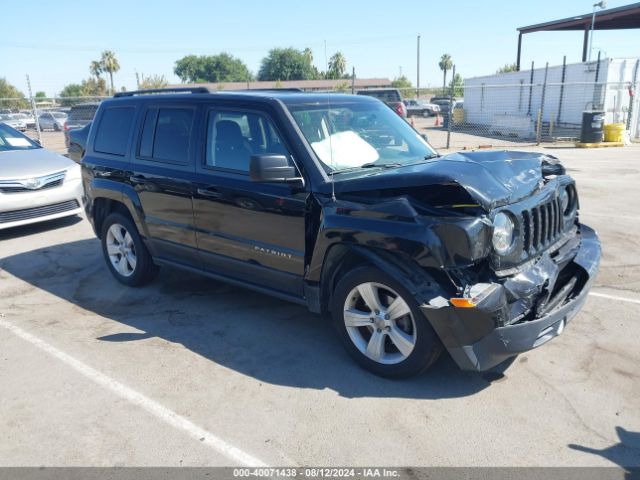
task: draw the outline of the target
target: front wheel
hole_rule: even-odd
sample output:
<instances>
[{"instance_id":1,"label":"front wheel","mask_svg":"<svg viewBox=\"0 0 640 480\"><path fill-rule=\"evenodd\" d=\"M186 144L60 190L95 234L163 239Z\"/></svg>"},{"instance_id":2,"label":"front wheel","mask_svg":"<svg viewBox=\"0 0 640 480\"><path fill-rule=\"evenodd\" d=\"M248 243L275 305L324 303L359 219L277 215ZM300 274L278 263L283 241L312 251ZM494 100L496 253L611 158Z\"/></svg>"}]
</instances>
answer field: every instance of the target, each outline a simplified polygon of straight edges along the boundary
<instances>
[{"instance_id":1,"label":"front wheel","mask_svg":"<svg viewBox=\"0 0 640 480\"><path fill-rule=\"evenodd\" d=\"M411 295L400 283L380 270L368 266L355 269L345 275L336 286L332 300L332 317L335 328L347 351L361 366L375 374L386 377L397 378L412 376L425 370L437 359L442 350L441 344L435 332Z\"/></svg>"},{"instance_id":2,"label":"front wheel","mask_svg":"<svg viewBox=\"0 0 640 480\"><path fill-rule=\"evenodd\" d=\"M118 281L129 286L141 286L152 280L158 271L158 267L153 263L152 259L131 219L117 211L109 215L103 223L101 239L103 253L109 270Z\"/></svg>"}]
</instances>

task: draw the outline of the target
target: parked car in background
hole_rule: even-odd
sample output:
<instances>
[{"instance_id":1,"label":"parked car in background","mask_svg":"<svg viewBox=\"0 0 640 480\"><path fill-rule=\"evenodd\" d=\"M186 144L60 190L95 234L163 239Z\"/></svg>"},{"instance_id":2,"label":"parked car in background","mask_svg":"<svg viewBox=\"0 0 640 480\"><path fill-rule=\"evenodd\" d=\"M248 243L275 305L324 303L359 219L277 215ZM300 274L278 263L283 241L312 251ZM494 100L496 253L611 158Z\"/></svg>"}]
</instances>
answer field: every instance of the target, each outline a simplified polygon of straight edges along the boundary
<instances>
[{"instance_id":1,"label":"parked car in background","mask_svg":"<svg viewBox=\"0 0 640 480\"><path fill-rule=\"evenodd\" d=\"M86 103L75 105L72 107L64 125L65 144L68 150L70 147L70 143L69 132L74 129L80 128L92 122L99 105L98 101L91 103Z\"/></svg>"},{"instance_id":2,"label":"parked car in background","mask_svg":"<svg viewBox=\"0 0 640 480\"><path fill-rule=\"evenodd\" d=\"M399 90L394 88L384 88L382 89L373 89L361 90L356 93L359 95L364 95L376 98L382 101L395 111L400 116L403 118L407 118L407 108L403 102L402 96Z\"/></svg>"},{"instance_id":3,"label":"parked car in background","mask_svg":"<svg viewBox=\"0 0 640 480\"><path fill-rule=\"evenodd\" d=\"M38 122L41 130L45 130L50 129L56 131L62 131L64 127L64 124L68 116L62 112L52 111L50 112L44 112L38 116Z\"/></svg>"},{"instance_id":4,"label":"parked car in background","mask_svg":"<svg viewBox=\"0 0 640 480\"><path fill-rule=\"evenodd\" d=\"M15 114L0 114L0 122L5 124L17 130L21 131L25 131L27 128L26 122L24 120L14 117Z\"/></svg>"},{"instance_id":5,"label":"parked car in background","mask_svg":"<svg viewBox=\"0 0 640 480\"><path fill-rule=\"evenodd\" d=\"M6 125L0 123L0 230L17 226L80 214L83 206L83 194L80 166L65 157L47 150L25 135Z\"/></svg>"},{"instance_id":6,"label":"parked car in background","mask_svg":"<svg viewBox=\"0 0 640 480\"><path fill-rule=\"evenodd\" d=\"M30 129L35 128L36 124L35 119L32 114L28 113L19 112L19 113L12 114L13 118L21 120L25 122L27 130L28 129Z\"/></svg>"},{"instance_id":7,"label":"parked car in background","mask_svg":"<svg viewBox=\"0 0 640 480\"><path fill-rule=\"evenodd\" d=\"M407 108L407 117L415 116L419 116L428 117L435 116L440 113L440 108L438 105L418 100L405 100L404 102Z\"/></svg>"},{"instance_id":8,"label":"parked car in background","mask_svg":"<svg viewBox=\"0 0 640 480\"><path fill-rule=\"evenodd\" d=\"M431 98L430 103L434 104L439 106L443 115L448 115L452 105L456 99L448 96L436 96Z\"/></svg>"}]
</instances>

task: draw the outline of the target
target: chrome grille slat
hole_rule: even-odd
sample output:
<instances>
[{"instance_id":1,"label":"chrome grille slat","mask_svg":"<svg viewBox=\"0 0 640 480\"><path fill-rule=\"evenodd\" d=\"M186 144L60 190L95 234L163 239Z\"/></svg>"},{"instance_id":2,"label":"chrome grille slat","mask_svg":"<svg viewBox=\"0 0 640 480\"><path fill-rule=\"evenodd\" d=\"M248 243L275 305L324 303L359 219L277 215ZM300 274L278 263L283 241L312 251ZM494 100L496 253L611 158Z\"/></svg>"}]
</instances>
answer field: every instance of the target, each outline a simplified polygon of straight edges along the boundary
<instances>
[{"instance_id":1,"label":"chrome grille slat","mask_svg":"<svg viewBox=\"0 0 640 480\"><path fill-rule=\"evenodd\" d=\"M60 171L52 174L36 177L6 180L0 180L0 192L5 193L20 193L34 191L38 191L43 189L56 187L62 184L66 175L66 171ZM39 185L34 188L30 188L29 183L32 180L37 181Z\"/></svg>"},{"instance_id":2,"label":"chrome grille slat","mask_svg":"<svg viewBox=\"0 0 640 480\"><path fill-rule=\"evenodd\" d=\"M0 212L0 223L6 223L42 217L77 209L80 206L76 200L69 200L69 201L43 206L5 212Z\"/></svg>"},{"instance_id":3,"label":"chrome grille slat","mask_svg":"<svg viewBox=\"0 0 640 480\"><path fill-rule=\"evenodd\" d=\"M0 192L5 193L19 193L39 191L60 186L63 182L63 178L46 184L38 189L30 189L23 187L18 187L0 186Z\"/></svg>"}]
</instances>

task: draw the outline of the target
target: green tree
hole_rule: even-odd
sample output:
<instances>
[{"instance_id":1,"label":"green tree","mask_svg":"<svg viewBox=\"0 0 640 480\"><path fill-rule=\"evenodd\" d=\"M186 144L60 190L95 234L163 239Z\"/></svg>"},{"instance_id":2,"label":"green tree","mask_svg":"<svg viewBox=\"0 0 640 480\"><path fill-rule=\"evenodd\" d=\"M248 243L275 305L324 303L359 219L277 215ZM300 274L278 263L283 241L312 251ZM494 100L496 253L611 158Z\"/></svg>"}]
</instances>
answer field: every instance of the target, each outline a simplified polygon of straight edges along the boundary
<instances>
[{"instance_id":1,"label":"green tree","mask_svg":"<svg viewBox=\"0 0 640 480\"><path fill-rule=\"evenodd\" d=\"M89 69L91 74L96 77L96 80L100 80L100 76L103 71L103 65L101 61L91 61Z\"/></svg>"},{"instance_id":2,"label":"green tree","mask_svg":"<svg viewBox=\"0 0 640 480\"><path fill-rule=\"evenodd\" d=\"M452 59L450 55L446 53L442 55L440 60L438 64L440 69L443 71L443 94L445 94L447 73L453 66Z\"/></svg>"},{"instance_id":3,"label":"green tree","mask_svg":"<svg viewBox=\"0 0 640 480\"><path fill-rule=\"evenodd\" d=\"M174 73L184 82L196 83L209 82L238 82L250 80L253 78L251 73L246 65L239 59L229 54L223 53L211 56L202 56L188 55L175 62Z\"/></svg>"},{"instance_id":4,"label":"green tree","mask_svg":"<svg viewBox=\"0 0 640 480\"><path fill-rule=\"evenodd\" d=\"M411 82L406 76L402 75L402 76L396 78L391 82L391 86L395 88L402 89L408 89L413 88L413 86Z\"/></svg>"},{"instance_id":5,"label":"green tree","mask_svg":"<svg viewBox=\"0 0 640 480\"><path fill-rule=\"evenodd\" d=\"M346 60L344 56L341 52L337 52L329 59L328 70L325 78L332 79L338 79L343 78L346 70Z\"/></svg>"},{"instance_id":6,"label":"green tree","mask_svg":"<svg viewBox=\"0 0 640 480\"><path fill-rule=\"evenodd\" d=\"M60 104L63 106L71 106L79 102L77 98L83 96L83 88L81 84L68 84L63 88L59 94Z\"/></svg>"},{"instance_id":7,"label":"green tree","mask_svg":"<svg viewBox=\"0 0 640 480\"><path fill-rule=\"evenodd\" d=\"M456 73L454 77L450 83L449 84L449 89L453 88L453 96L456 97L462 97L463 95L463 80L460 74Z\"/></svg>"},{"instance_id":8,"label":"green tree","mask_svg":"<svg viewBox=\"0 0 640 480\"><path fill-rule=\"evenodd\" d=\"M76 83L66 85L59 94L61 106L70 106L87 100L87 97L103 97L107 95L107 89L106 82L103 78L95 79L93 77L83 80L82 80L80 84Z\"/></svg>"},{"instance_id":9,"label":"green tree","mask_svg":"<svg viewBox=\"0 0 640 480\"><path fill-rule=\"evenodd\" d=\"M345 80L335 85L334 90L341 93L345 93L349 91L350 87L349 83Z\"/></svg>"},{"instance_id":10,"label":"green tree","mask_svg":"<svg viewBox=\"0 0 640 480\"><path fill-rule=\"evenodd\" d=\"M106 81L102 78L97 79L89 78L81 82L82 91L81 89L81 96L93 96L97 97L102 96L107 96L109 92L107 88Z\"/></svg>"},{"instance_id":11,"label":"green tree","mask_svg":"<svg viewBox=\"0 0 640 480\"><path fill-rule=\"evenodd\" d=\"M23 93L14 86L6 81L5 77L0 77L0 99L0 106L3 108L25 108L29 105Z\"/></svg>"},{"instance_id":12,"label":"green tree","mask_svg":"<svg viewBox=\"0 0 640 480\"><path fill-rule=\"evenodd\" d=\"M276 48L269 51L268 55L262 60L258 75L258 79L262 81L291 80L308 80L320 78L320 74L311 62L312 57L304 51L297 50L293 48Z\"/></svg>"},{"instance_id":13,"label":"green tree","mask_svg":"<svg viewBox=\"0 0 640 480\"><path fill-rule=\"evenodd\" d=\"M109 74L110 80L111 92L115 93L113 78L113 74L120 70L120 66L114 52L109 50L102 51L101 62L102 71L103 71Z\"/></svg>"},{"instance_id":14,"label":"green tree","mask_svg":"<svg viewBox=\"0 0 640 480\"><path fill-rule=\"evenodd\" d=\"M497 74L507 73L512 72L518 71L518 67L516 63L512 63L510 64L506 64L502 67L497 70L496 73Z\"/></svg>"},{"instance_id":15,"label":"green tree","mask_svg":"<svg viewBox=\"0 0 640 480\"><path fill-rule=\"evenodd\" d=\"M147 76L141 75L141 80L139 86L140 89L160 89L166 87L168 84L168 82L164 75L153 75Z\"/></svg>"},{"instance_id":16,"label":"green tree","mask_svg":"<svg viewBox=\"0 0 640 480\"><path fill-rule=\"evenodd\" d=\"M35 95L35 99L36 101L40 101L46 99L46 93L43 91L37 91Z\"/></svg>"}]
</instances>

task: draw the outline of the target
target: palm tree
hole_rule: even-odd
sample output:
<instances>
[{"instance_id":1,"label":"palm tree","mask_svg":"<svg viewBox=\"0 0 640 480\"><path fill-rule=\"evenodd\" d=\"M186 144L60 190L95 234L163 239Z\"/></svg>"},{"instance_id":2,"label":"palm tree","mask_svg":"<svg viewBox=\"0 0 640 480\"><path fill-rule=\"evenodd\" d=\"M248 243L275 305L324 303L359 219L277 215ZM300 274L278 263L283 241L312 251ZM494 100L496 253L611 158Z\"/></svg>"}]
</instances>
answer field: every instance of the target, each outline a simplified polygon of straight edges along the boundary
<instances>
[{"instance_id":1,"label":"palm tree","mask_svg":"<svg viewBox=\"0 0 640 480\"><path fill-rule=\"evenodd\" d=\"M100 75L103 71L103 66L101 61L92 61L90 64L90 73L96 77L96 81L100 81Z\"/></svg>"},{"instance_id":2,"label":"palm tree","mask_svg":"<svg viewBox=\"0 0 640 480\"><path fill-rule=\"evenodd\" d=\"M120 66L114 52L108 50L102 52L101 65L102 63L102 70L109 73L110 78L111 90L112 94L115 93L114 85L113 80L113 73L119 71Z\"/></svg>"},{"instance_id":3,"label":"palm tree","mask_svg":"<svg viewBox=\"0 0 640 480\"><path fill-rule=\"evenodd\" d=\"M446 83L447 71L453 67L453 63L450 55L445 53L442 56L439 62L439 67L443 72L443 96L445 93L446 87Z\"/></svg>"},{"instance_id":4,"label":"palm tree","mask_svg":"<svg viewBox=\"0 0 640 480\"><path fill-rule=\"evenodd\" d=\"M342 77L346 69L346 60L344 56L341 52L337 52L330 58L328 67L329 69L329 77L331 78L338 79Z\"/></svg>"},{"instance_id":5,"label":"palm tree","mask_svg":"<svg viewBox=\"0 0 640 480\"><path fill-rule=\"evenodd\" d=\"M309 64L313 63L313 54L311 49L307 47L307 48L304 49L303 53L306 59L308 60Z\"/></svg>"}]
</instances>

